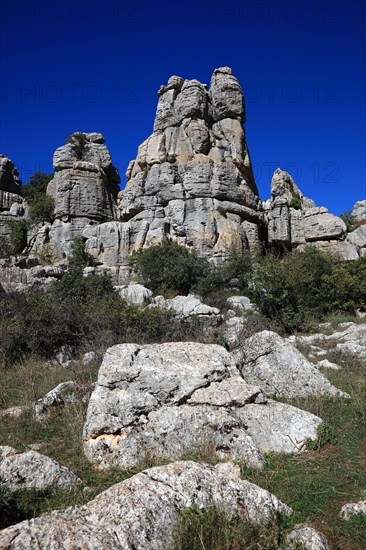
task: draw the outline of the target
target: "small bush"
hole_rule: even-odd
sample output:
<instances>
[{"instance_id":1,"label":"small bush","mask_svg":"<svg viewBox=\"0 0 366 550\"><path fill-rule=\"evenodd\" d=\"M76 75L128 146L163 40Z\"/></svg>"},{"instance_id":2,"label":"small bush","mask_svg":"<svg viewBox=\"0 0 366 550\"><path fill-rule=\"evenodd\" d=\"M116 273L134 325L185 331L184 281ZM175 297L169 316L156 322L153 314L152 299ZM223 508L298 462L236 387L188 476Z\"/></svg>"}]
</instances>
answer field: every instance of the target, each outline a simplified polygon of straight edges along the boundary
<instances>
[{"instance_id":1,"label":"small bush","mask_svg":"<svg viewBox=\"0 0 366 550\"><path fill-rule=\"evenodd\" d=\"M72 147L78 160L82 160L85 152L86 151L87 139L85 134L81 132L77 132L73 134L68 138L67 138L66 142L70 144Z\"/></svg>"},{"instance_id":2,"label":"small bush","mask_svg":"<svg viewBox=\"0 0 366 550\"><path fill-rule=\"evenodd\" d=\"M164 241L161 243L136 252L132 255L130 263L138 274L143 283L147 285L153 292L167 295L176 293L187 294L197 283L202 278L209 272L209 264L205 259L199 258L195 251L191 251L185 247L170 241Z\"/></svg>"},{"instance_id":3,"label":"small bush","mask_svg":"<svg viewBox=\"0 0 366 550\"><path fill-rule=\"evenodd\" d=\"M293 208L299 210L302 208L302 205L300 196L296 193L294 193L290 201L289 202L288 206Z\"/></svg>"},{"instance_id":4,"label":"small bush","mask_svg":"<svg viewBox=\"0 0 366 550\"><path fill-rule=\"evenodd\" d=\"M32 201L37 195L46 195L47 189L48 184L53 177L53 174L46 174L37 170L30 178L28 183L23 187L21 189L22 196L28 201Z\"/></svg>"},{"instance_id":5,"label":"small bush","mask_svg":"<svg viewBox=\"0 0 366 550\"><path fill-rule=\"evenodd\" d=\"M8 222L10 229L10 246L9 250L10 254L18 254L22 252L27 245L27 226L25 220L16 220L18 221L13 220L13 221Z\"/></svg>"},{"instance_id":6,"label":"small bush","mask_svg":"<svg viewBox=\"0 0 366 550\"><path fill-rule=\"evenodd\" d=\"M48 222L52 223L54 219L54 213L55 201L53 197L49 195L43 194L35 194L32 198L28 203L29 207L29 215L31 223Z\"/></svg>"}]
</instances>

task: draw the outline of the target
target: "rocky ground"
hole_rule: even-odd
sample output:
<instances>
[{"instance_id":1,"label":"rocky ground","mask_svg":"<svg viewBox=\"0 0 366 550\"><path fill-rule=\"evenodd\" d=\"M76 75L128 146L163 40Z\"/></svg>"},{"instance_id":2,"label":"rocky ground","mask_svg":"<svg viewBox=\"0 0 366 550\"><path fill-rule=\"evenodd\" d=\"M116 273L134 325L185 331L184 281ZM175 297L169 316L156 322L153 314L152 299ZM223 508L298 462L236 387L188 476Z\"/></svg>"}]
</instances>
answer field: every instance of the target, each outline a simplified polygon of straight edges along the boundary
<instances>
[{"instance_id":1,"label":"rocky ground","mask_svg":"<svg viewBox=\"0 0 366 550\"><path fill-rule=\"evenodd\" d=\"M245 338L245 325L254 308L246 297L229 297L226 316L193 296L171 300L170 306L178 317L196 316L207 330L220 327L227 346L192 342L143 345L121 344L108 349L102 358L92 350L78 359L60 349L56 360L46 365L30 360L4 373L1 396L0 473L2 484L0 549L32 548L73 548L84 545L89 548L193 548L197 529L206 539L206 548L247 548L251 542L263 541L261 548L329 548L360 549L364 547L365 505L365 380L366 326L363 322L323 323L317 333L284 338L267 329ZM155 298L145 289L134 285L119 290L130 300L154 307Z\"/></svg>"}]
</instances>

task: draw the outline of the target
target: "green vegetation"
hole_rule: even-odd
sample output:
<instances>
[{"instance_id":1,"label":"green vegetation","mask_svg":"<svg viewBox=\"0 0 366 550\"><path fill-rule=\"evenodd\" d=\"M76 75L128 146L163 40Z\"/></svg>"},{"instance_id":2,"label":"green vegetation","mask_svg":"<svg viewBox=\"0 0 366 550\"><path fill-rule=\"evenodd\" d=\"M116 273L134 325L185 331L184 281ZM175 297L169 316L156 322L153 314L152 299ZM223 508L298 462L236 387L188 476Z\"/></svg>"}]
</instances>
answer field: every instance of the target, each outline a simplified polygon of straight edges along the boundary
<instances>
[{"instance_id":1,"label":"green vegetation","mask_svg":"<svg viewBox=\"0 0 366 550\"><path fill-rule=\"evenodd\" d=\"M288 206L298 210L300 210L302 207L301 199L299 194L294 192L290 201L289 202Z\"/></svg>"},{"instance_id":2,"label":"green vegetation","mask_svg":"<svg viewBox=\"0 0 366 550\"><path fill-rule=\"evenodd\" d=\"M312 329L319 322L331 314L354 315L357 309L366 310L366 257L353 261L340 261L314 248L308 248L303 251L296 251L280 257L270 253L264 254L259 253L251 254L246 252L235 255L223 266L211 269L207 276L197 283L196 290L203 295L208 297L215 295L233 279L237 281L241 292L253 300L264 317L274 324L277 330L287 333Z\"/></svg>"},{"instance_id":3,"label":"green vegetation","mask_svg":"<svg viewBox=\"0 0 366 550\"><path fill-rule=\"evenodd\" d=\"M164 241L161 243L134 253L131 258L131 265L138 274L144 284L154 292L165 295L174 294L188 294L197 282L209 272L209 265L207 261L198 257L197 253L193 250L189 250L185 247L170 241Z\"/></svg>"},{"instance_id":4,"label":"green vegetation","mask_svg":"<svg viewBox=\"0 0 366 550\"><path fill-rule=\"evenodd\" d=\"M180 523L174 533L175 550L245 550L249 549L264 550L271 550L278 548L283 538L281 529L285 522L280 516L276 517L266 525L253 525L243 519L238 518L230 519L225 513L211 507L200 510L195 507L182 512Z\"/></svg>"},{"instance_id":5,"label":"green vegetation","mask_svg":"<svg viewBox=\"0 0 366 550\"><path fill-rule=\"evenodd\" d=\"M53 177L53 174L46 174L40 171L36 171L30 178L28 183L24 186L21 189L22 196L28 201L30 202L38 195L45 195L47 191L48 182L49 183Z\"/></svg>"},{"instance_id":6,"label":"green vegetation","mask_svg":"<svg viewBox=\"0 0 366 550\"><path fill-rule=\"evenodd\" d=\"M45 292L29 291L25 293L0 294L0 309L2 313L0 320L0 363L10 364L31 356L46 358L53 357L56 349L66 344L75 350L92 348L103 351L110 345L126 342L159 342L173 340L186 339L193 336L196 327L186 327L174 321L171 313L157 308L143 309L126 303L114 290L109 275L93 275L83 278L83 269L89 262L81 240L77 239L73 244L68 271L60 281L53 282Z\"/></svg>"},{"instance_id":7,"label":"green vegetation","mask_svg":"<svg viewBox=\"0 0 366 550\"><path fill-rule=\"evenodd\" d=\"M54 217L54 213L55 201L53 197L49 195L43 194L37 194L28 202L29 208L29 215L31 224L35 224L41 222L48 222L52 223Z\"/></svg>"},{"instance_id":8,"label":"green vegetation","mask_svg":"<svg viewBox=\"0 0 366 550\"><path fill-rule=\"evenodd\" d=\"M87 143L87 139L85 134L81 132L77 132L72 135L66 139L66 142L70 144L72 147L78 160L82 160L85 152Z\"/></svg>"},{"instance_id":9,"label":"green vegetation","mask_svg":"<svg viewBox=\"0 0 366 550\"><path fill-rule=\"evenodd\" d=\"M27 226L25 220L16 220L18 221L13 220L13 221L8 222L10 229L10 241L9 254L19 254L27 245Z\"/></svg>"}]
</instances>

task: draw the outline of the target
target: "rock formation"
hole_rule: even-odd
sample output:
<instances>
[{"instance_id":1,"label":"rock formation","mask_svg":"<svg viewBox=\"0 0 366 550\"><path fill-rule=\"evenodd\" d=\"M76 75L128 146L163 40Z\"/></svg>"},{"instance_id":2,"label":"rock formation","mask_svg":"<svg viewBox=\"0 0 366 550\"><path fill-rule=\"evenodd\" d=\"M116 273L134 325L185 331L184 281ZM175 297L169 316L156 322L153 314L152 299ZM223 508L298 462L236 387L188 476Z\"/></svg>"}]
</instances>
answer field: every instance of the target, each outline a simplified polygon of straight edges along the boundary
<instances>
[{"instance_id":1,"label":"rock formation","mask_svg":"<svg viewBox=\"0 0 366 550\"><path fill-rule=\"evenodd\" d=\"M21 183L18 173L12 161L4 155L0 154L0 245L3 245L9 242L11 230L9 222L20 220L24 213L23 200L20 195Z\"/></svg>"},{"instance_id":2,"label":"rock formation","mask_svg":"<svg viewBox=\"0 0 366 550\"><path fill-rule=\"evenodd\" d=\"M102 470L117 465L128 469L141 463L146 456L169 460L182 458L191 452L208 453L222 460L235 460L259 468L263 466L262 452L275 452L294 453L303 450L307 439L317 439L317 427L322 423L318 417L294 407L266 399L259 388L249 384L240 377L232 357L222 346L188 342L178 342L140 346L135 344L117 345L106 351L99 373L97 384L90 400L84 430L84 449L88 458Z\"/></svg>"},{"instance_id":3,"label":"rock formation","mask_svg":"<svg viewBox=\"0 0 366 550\"><path fill-rule=\"evenodd\" d=\"M267 491L250 482L237 478L221 469L209 465L186 461L148 469L141 472L128 479L117 484L100 494L84 506L77 506L52 512L31 520L27 520L0 532L0 549L20 548L37 548L50 550L84 548L92 550L145 550L149 549L162 550L174 547L173 529L178 524L181 512L192 507L202 509L214 506L231 518L244 518L251 523L268 523L280 514L283 518L292 514L292 509Z\"/></svg>"},{"instance_id":4,"label":"rock formation","mask_svg":"<svg viewBox=\"0 0 366 550\"><path fill-rule=\"evenodd\" d=\"M262 220L257 189L255 184L244 130L245 112L243 94L239 84L229 68L225 67L214 71L211 81L210 89L196 80L187 80L174 76L158 92L159 99L153 133L139 148L137 158L130 163L126 174L127 180L126 188L118 194L118 209L120 221L87 228L83 233L87 241L87 249L100 264L112 268L118 281L122 283L126 280L126 259L132 251L159 242L165 237L197 250L200 255L216 261L222 261L233 249L240 250L261 242Z\"/></svg>"},{"instance_id":5,"label":"rock formation","mask_svg":"<svg viewBox=\"0 0 366 550\"><path fill-rule=\"evenodd\" d=\"M103 135L96 133L74 133L66 144L55 151L53 163L56 174L48 186L47 193L55 198L55 220L50 228L49 241L53 244L57 256L66 257L70 250L70 244L76 237L81 236L83 229L90 225L101 223L116 218L116 200L119 189L120 176L113 166L109 152L105 145Z\"/></svg>"},{"instance_id":6,"label":"rock formation","mask_svg":"<svg viewBox=\"0 0 366 550\"><path fill-rule=\"evenodd\" d=\"M329 213L325 207L316 207L314 202L303 195L289 174L277 168L274 173L271 184L271 198L264 205L268 230L268 244L272 247L278 249L302 249L306 246L312 246L336 253L342 258L350 260L357 259L359 255L356 246L350 241L346 239L347 228L342 219Z\"/></svg>"},{"instance_id":7,"label":"rock formation","mask_svg":"<svg viewBox=\"0 0 366 550\"><path fill-rule=\"evenodd\" d=\"M77 237L84 237L87 252L93 257L97 272L108 270L117 286L130 283L131 275L128 259L133 251L158 243L166 237L196 251L216 264L222 262L234 251L266 246L282 251L312 246L336 253L342 259L356 259L366 253L365 200L356 203L351 215L361 226L349 233L344 222L303 195L289 174L277 168L271 182L271 198L264 203L260 200L254 178L244 129L245 109L242 89L229 67L214 70L209 87L197 81L173 76L158 90L158 102L153 132L139 147L136 159L131 161L126 172L127 184L121 192L119 186L120 179L101 134L76 132L55 152L53 161L55 173L46 190L55 200L55 221L31 228L28 237L28 251L33 260L46 250L56 264L67 263L71 242ZM9 221L23 219L24 207L20 192L20 180L12 162L6 156L0 155L0 237L9 238ZM33 284L33 278L15 271L11 277L19 288ZM0 278L5 277L0 266Z\"/></svg>"}]
</instances>

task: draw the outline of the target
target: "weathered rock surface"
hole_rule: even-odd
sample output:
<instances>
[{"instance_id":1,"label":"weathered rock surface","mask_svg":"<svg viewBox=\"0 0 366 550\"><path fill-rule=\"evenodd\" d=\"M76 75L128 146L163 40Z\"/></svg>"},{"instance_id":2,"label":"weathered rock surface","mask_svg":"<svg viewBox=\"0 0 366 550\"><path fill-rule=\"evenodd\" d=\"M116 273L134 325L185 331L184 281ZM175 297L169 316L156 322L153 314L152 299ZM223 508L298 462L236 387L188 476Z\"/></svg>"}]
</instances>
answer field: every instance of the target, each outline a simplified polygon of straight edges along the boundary
<instances>
[{"instance_id":1,"label":"weathered rock surface","mask_svg":"<svg viewBox=\"0 0 366 550\"><path fill-rule=\"evenodd\" d=\"M101 265L123 266L116 275L118 282L123 283L127 278L127 256L134 250L160 242L164 238L169 238L198 251L200 255L219 261L226 257L232 248L241 250L248 247L250 243L258 242L262 220L259 201L242 124L244 120L244 103L242 91L239 84L229 68L216 69L212 77L210 90L198 81L172 77L166 86L161 87L153 134L139 148L137 158L128 166L126 188L118 195L118 209L121 222L94 229L89 228L84 234L89 251ZM113 238L113 246L108 246Z\"/></svg>"},{"instance_id":2,"label":"weathered rock surface","mask_svg":"<svg viewBox=\"0 0 366 550\"><path fill-rule=\"evenodd\" d=\"M75 383L71 381L60 383L60 384L50 391L42 398L38 399L33 405L35 413L36 419L40 421L46 419L49 415L52 408L63 406L66 402L74 402L76 398L74 391L75 389Z\"/></svg>"},{"instance_id":3,"label":"weathered rock surface","mask_svg":"<svg viewBox=\"0 0 366 550\"><path fill-rule=\"evenodd\" d=\"M351 215L358 221L365 221L366 219L366 199L356 202L354 205L354 207Z\"/></svg>"},{"instance_id":4,"label":"weathered rock surface","mask_svg":"<svg viewBox=\"0 0 366 550\"><path fill-rule=\"evenodd\" d=\"M132 283L128 285L115 286L115 289L123 299L125 299L128 303L141 306L149 304L153 302L153 292L144 286L140 284L136 283Z\"/></svg>"},{"instance_id":5,"label":"weathered rock surface","mask_svg":"<svg viewBox=\"0 0 366 550\"><path fill-rule=\"evenodd\" d=\"M274 402L268 405L259 388L247 384L237 373L233 359L222 346L184 342L142 346L132 344L117 345L107 350L99 372L97 384L89 403L84 431L84 449L87 457L102 469L117 465L128 469L142 462L147 455L170 460L187 456L191 451L214 454L223 460L242 460L255 467L262 467L263 458L251 432L263 429L263 440L270 449L292 453L301 450L307 438L316 439L316 428L322 422L319 418L298 409ZM270 419L277 416L277 421L270 423ZM292 440L287 436L290 431Z\"/></svg>"},{"instance_id":6,"label":"weathered rock surface","mask_svg":"<svg viewBox=\"0 0 366 550\"><path fill-rule=\"evenodd\" d=\"M229 307L242 313L249 311L253 312L254 311L256 310L256 307L247 296L233 296L228 298L227 297L227 302L229 305Z\"/></svg>"},{"instance_id":7,"label":"weathered rock surface","mask_svg":"<svg viewBox=\"0 0 366 550\"><path fill-rule=\"evenodd\" d=\"M305 198L288 172L277 169L274 173L271 184L271 199L264 204L268 229L268 242L270 246L279 249L292 249L297 248L302 249L307 246L314 246L336 255L343 259L350 260L357 259L360 254L360 247L348 237L344 240L346 233L346 226L342 219L329 213L325 207L317 207L311 199ZM363 236L359 239L363 242Z\"/></svg>"},{"instance_id":8,"label":"weathered rock surface","mask_svg":"<svg viewBox=\"0 0 366 550\"><path fill-rule=\"evenodd\" d=\"M253 484L236 478L212 466L190 462L176 462L171 464L146 470L112 487L84 506L74 507L44 515L38 518L23 522L0 532L0 546L2 550L14 548L30 548L36 546L41 550L52 550L81 548L115 550L145 550L149 549L162 550L173 547L173 529L178 523L180 514L183 510L191 507L204 508L211 506L223 511L230 517L246 518L251 523L264 523L270 520L273 514L290 515L293 511L273 495Z\"/></svg>"},{"instance_id":9,"label":"weathered rock surface","mask_svg":"<svg viewBox=\"0 0 366 550\"><path fill-rule=\"evenodd\" d=\"M216 308L204 304L198 295L190 294L187 296L177 296L171 299L166 299L162 296L155 297L154 302L151 307L158 307L173 312L178 319L182 321L193 320L195 319L200 321L208 327L215 327L220 323L221 319L220 310Z\"/></svg>"},{"instance_id":10,"label":"weathered rock surface","mask_svg":"<svg viewBox=\"0 0 366 550\"><path fill-rule=\"evenodd\" d=\"M366 516L366 500L362 501L361 501L354 503L348 503L343 506L342 507L340 513L340 517L346 520L349 520L352 516L357 515L362 515Z\"/></svg>"},{"instance_id":11,"label":"weathered rock surface","mask_svg":"<svg viewBox=\"0 0 366 550\"><path fill-rule=\"evenodd\" d=\"M23 200L20 195L21 183L18 172L10 159L4 155L0 154L0 253L1 251L1 247L6 245L9 241L11 233L10 222L21 220L24 213Z\"/></svg>"},{"instance_id":12,"label":"weathered rock surface","mask_svg":"<svg viewBox=\"0 0 366 550\"><path fill-rule=\"evenodd\" d=\"M258 385L266 395L288 398L313 395L326 395L348 397L345 393L336 388L291 344L276 333L269 331L262 331L243 341L239 350L235 352L237 366L244 379L249 383Z\"/></svg>"},{"instance_id":13,"label":"weathered rock surface","mask_svg":"<svg viewBox=\"0 0 366 550\"><path fill-rule=\"evenodd\" d=\"M11 447L3 447L0 447L0 477L4 485L11 490L15 490L25 488L31 488L42 489L50 487L64 487L76 485L80 483L80 479L68 469L54 461L50 458L35 451L27 451L23 453L19 453Z\"/></svg>"},{"instance_id":14,"label":"weathered rock surface","mask_svg":"<svg viewBox=\"0 0 366 550\"><path fill-rule=\"evenodd\" d=\"M60 279L66 270L61 266L49 265L38 265L38 261L34 258L13 258L7 259L0 259L0 278L3 289L7 292L21 292L30 289L44 289L55 280Z\"/></svg>"},{"instance_id":15,"label":"weathered rock surface","mask_svg":"<svg viewBox=\"0 0 366 550\"><path fill-rule=\"evenodd\" d=\"M290 549L296 549L300 546L303 550L329 550L328 543L324 535L315 529L307 525L298 525L287 535L287 540L290 544Z\"/></svg>"},{"instance_id":16,"label":"weathered rock surface","mask_svg":"<svg viewBox=\"0 0 366 550\"><path fill-rule=\"evenodd\" d=\"M108 149L104 144L104 139L101 134L93 133L74 133L67 144L57 149L54 155L53 162L55 173L47 188L47 193L55 199L55 219L42 243L38 238L33 244L32 253L39 254L42 250L44 245L48 243L57 259L64 259L70 252L71 242L77 237L81 237L86 226L98 224L116 218L116 201L119 190L120 177L112 162Z\"/></svg>"}]
</instances>

